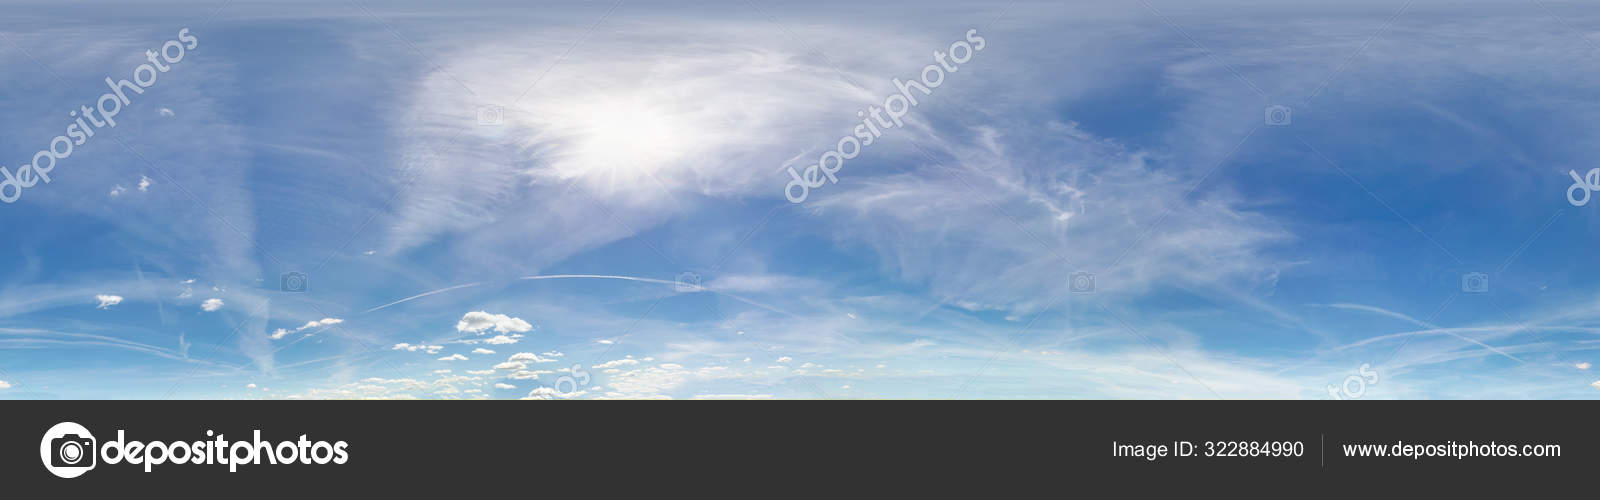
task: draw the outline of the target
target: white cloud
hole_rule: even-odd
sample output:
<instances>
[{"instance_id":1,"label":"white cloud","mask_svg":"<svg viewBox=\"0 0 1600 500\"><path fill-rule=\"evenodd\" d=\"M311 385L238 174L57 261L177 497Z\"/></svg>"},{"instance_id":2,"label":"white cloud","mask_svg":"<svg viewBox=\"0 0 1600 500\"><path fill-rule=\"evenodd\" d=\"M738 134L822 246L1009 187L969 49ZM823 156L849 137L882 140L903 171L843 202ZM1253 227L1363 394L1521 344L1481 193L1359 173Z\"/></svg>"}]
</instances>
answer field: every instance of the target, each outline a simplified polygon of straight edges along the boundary
<instances>
[{"instance_id":1,"label":"white cloud","mask_svg":"<svg viewBox=\"0 0 1600 500\"><path fill-rule=\"evenodd\" d=\"M496 353L495 351L485 348L479 347L481 348L474 348L471 352L475 354L487 355Z\"/></svg>"},{"instance_id":2,"label":"white cloud","mask_svg":"<svg viewBox=\"0 0 1600 500\"><path fill-rule=\"evenodd\" d=\"M517 386L501 382L503 383L495 383L493 387L497 389L515 389Z\"/></svg>"},{"instance_id":3,"label":"white cloud","mask_svg":"<svg viewBox=\"0 0 1600 500\"><path fill-rule=\"evenodd\" d=\"M788 356L784 356L779 358L776 360L778 363L788 363L792 361L792 358Z\"/></svg>"},{"instance_id":4,"label":"white cloud","mask_svg":"<svg viewBox=\"0 0 1600 500\"><path fill-rule=\"evenodd\" d=\"M452 373L452 369L439 369L432 372L435 374L447 374Z\"/></svg>"},{"instance_id":5,"label":"white cloud","mask_svg":"<svg viewBox=\"0 0 1600 500\"><path fill-rule=\"evenodd\" d=\"M323 320L311 321L299 327L294 330L297 332L313 328L335 325L336 324L340 324L344 322L344 320L337 318L324 318Z\"/></svg>"},{"instance_id":6,"label":"white cloud","mask_svg":"<svg viewBox=\"0 0 1600 500\"><path fill-rule=\"evenodd\" d=\"M491 375L497 373L492 368L488 370L467 370L466 373L473 375Z\"/></svg>"},{"instance_id":7,"label":"white cloud","mask_svg":"<svg viewBox=\"0 0 1600 500\"><path fill-rule=\"evenodd\" d=\"M1580 362L1575 365L1577 369L1582 370L1589 370L1592 365L1588 362Z\"/></svg>"},{"instance_id":8,"label":"white cloud","mask_svg":"<svg viewBox=\"0 0 1600 500\"><path fill-rule=\"evenodd\" d=\"M97 308L103 309L107 309L112 306L119 304L124 300L123 297L116 295L110 295L103 294L95 296L98 302Z\"/></svg>"},{"instance_id":9,"label":"white cloud","mask_svg":"<svg viewBox=\"0 0 1600 500\"><path fill-rule=\"evenodd\" d=\"M465 356L458 353L443 357L437 359L440 361L464 361L469 359Z\"/></svg>"},{"instance_id":10,"label":"white cloud","mask_svg":"<svg viewBox=\"0 0 1600 500\"><path fill-rule=\"evenodd\" d=\"M506 377L511 379L520 380L533 379L540 375L554 373L547 370L517 370Z\"/></svg>"},{"instance_id":11,"label":"white cloud","mask_svg":"<svg viewBox=\"0 0 1600 500\"><path fill-rule=\"evenodd\" d=\"M555 362L555 359L542 358L534 353L522 352L521 353L517 353L508 358L508 361L525 361L539 363Z\"/></svg>"},{"instance_id":12,"label":"white cloud","mask_svg":"<svg viewBox=\"0 0 1600 500\"><path fill-rule=\"evenodd\" d=\"M519 339L513 337L509 337L505 335L498 335L484 340L484 343L498 345L517 343Z\"/></svg>"},{"instance_id":13,"label":"white cloud","mask_svg":"<svg viewBox=\"0 0 1600 500\"><path fill-rule=\"evenodd\" d=\"M284 337L291 333L295 333L318 327L323 327L343 323L344 320L337 318L325 318L321 320L311 321L291 331L281 328L274 331L270 338L276 340Z\"/></svg>"},{"instance_id":14,"label":"white cloud","mask_svg":"<svg viewBox=\"0 0 1600 500\"><path fill-rule=\"evenodd\" d=\"M583 396L587 391L575 391L568 393L562 393L550 387L540 387L531 391L527 396L521 399L543 400L558 399L568 399Z\"/></svg>"},{"instance_id":15,"label":"white cloud","mask_svg":"<svg viewBox=\"0 0 1600 500\"><path fill-rule=\"evenodd\" d=\"M256 383L251 383L246 385L246 388L250 389L254 389L258 387Z\"/></svg>"},{"instance_id":16,"label":"white cloud","mask_svg":"<svg viewBox=\"0 0 1600 500\"><path fill-rule=\"evenodd\" d=\"M218 298L211 298L204 301L201 305L202 310L208 312L213 312L222 308L224 304L224 301Z\"/></svg>"},{"instance_id":17,"label":"white cloud","mask_svg":"<svg viewBox=\"0 0 1600 500\"><path fill-rule=\"evenodd\" d=\"M116 185L109 191L108 196L114 198L119 197L127 191L127 189L119 185Z\"/></svg>"},{"instance_id":18,"label":"white cloud","mask_svg":"<svg viewBox=\"0 0 1600 500\"><path fill-rule=\"evenodd\" d=\"M620 359L606 362L593 366L594 369L603 369L631 365L637 365L640 361L633 359Z\"/></svg>"},{"instance_id":19,"label":"white cloud","mask_svg":"<svg viewBox=\"0 0 1600 500\"><path fill-rule=\"evenodd\" d=\"M502 314L492 314L482 311L473 311L465 314L455 328L460 332L482 333L491 328L495 331L501 333L524 333L532 330L532 325L519 318L515 318Z\"/></svg>"},{"instance_id":20,"label":"white cloud","mask_svg":"<svg viewBox=\"0 0 1600 500\"><path fill-rule=\"evenodd\" d=\"M420 344L398 343L393 346L391 350L402 350L410 352L416 352L420 351L429 354L435 354L442 350L444 346L434 345Z\"/></svg>"},{"instance_id":21,"label":"white cloud","mask_svg":"<svg viewBox=\"0 0 1600 500\"><path fill-rule=\"evenodd\" d=\"M152 181L147 176L141 175L137 187L138 190L142 192L147 192L149 187L152 185Z\"/></svg>"},{"instance_id":22,"label":"white cloud","mask_svg":"<svg viewBox=\"0 0 1600 500\"><path fill-rule=\"evenodd\" d=\"M159 111L160 116L167 117L171 117L175 116L175 112L170 108L162 107Z\"/></svg>"},{"instance_id":23,"label":"white cloud","mask_svg":"<svg viewBox=\"0 0 1600 500\"><path fill-rule=\"evenodd\" d=\"M526 364L521 362L511 361L504 362L494 365L493 368L499 370L520 370L526 368Z\"/></svg>"},{"instance_id":24,"label":"white cloud","mask_svg":"<svg viewBox=\"0 0 1600 500\"><path fill-rule=\"evenodd\" d=\"M0 380L0 390L8 389L12 387L12 383L11 385L8 381Z\"/></svg>"}]
</instances>

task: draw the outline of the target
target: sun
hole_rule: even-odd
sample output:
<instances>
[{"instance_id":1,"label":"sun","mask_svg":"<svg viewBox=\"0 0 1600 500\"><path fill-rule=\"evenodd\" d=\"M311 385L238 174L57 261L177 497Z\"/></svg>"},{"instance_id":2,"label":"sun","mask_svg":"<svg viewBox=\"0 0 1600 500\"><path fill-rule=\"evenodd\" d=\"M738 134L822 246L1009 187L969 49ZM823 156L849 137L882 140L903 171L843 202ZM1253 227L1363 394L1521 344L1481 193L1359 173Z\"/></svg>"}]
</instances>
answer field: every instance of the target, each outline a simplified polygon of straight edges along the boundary
<instances>
[{"instance_id":1,"label":"sun","mask_svg":"<svg viewBox=\"0 0 1600 500\"><path fill-rule=\"evenodd\" d=\"M603 98L576 105L568 114L570 130L561 165L564 175L605 178L612 184L639 181L656 175L662 170L682 160L691 147L692 123L685 123L669 105L635 96L617 98Z\"/></svg>"}]
</instances>

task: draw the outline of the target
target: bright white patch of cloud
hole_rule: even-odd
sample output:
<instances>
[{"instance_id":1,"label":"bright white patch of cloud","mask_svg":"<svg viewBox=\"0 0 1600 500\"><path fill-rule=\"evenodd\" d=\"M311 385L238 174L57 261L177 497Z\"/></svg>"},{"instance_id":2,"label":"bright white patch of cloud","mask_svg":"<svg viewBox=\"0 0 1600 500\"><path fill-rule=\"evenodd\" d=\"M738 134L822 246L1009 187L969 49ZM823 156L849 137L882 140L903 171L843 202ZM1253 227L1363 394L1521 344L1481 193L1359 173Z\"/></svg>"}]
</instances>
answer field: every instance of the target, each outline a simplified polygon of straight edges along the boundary
<instances>
[{"instance_id":1,"label":"bright white patch of cloud","mask_svg":"<svg viewBox=\"0 0 1600 500\"><path fill-rule=\"evenodd\" d=\"M555 362L555 359L542 358L534 353L523 352L521 353L517 353L508 358L508 361L523 361L539 363Z\"/></svg>"},{"instance_id":2,"label":"bright white patch of cloud","mask_svg":"<svg viewBox=\"0 0 1600 500\"><path fill-rule=\"evenodd\" d=\"M344 320L337 318L324 318L323 320L311 321L299 327L294 330L297 332L313 328L329 326L343 323Z\"/></svg>"},{"instance_id":3,"label":"bright white patch of cloud","mask_svg":"<svg viewBox=\"0 0 1600 500\"><path fill-rule=\"evenodd\" d=\"M532 330L532 325L519 318L515 318L502 314L492 314L482 311L473 311L465 314L455 327L459 332L482 333L491 328L495 331L501 333L524 333Z\"/></svg>"},{"instance_id":4,"label":"bright white patch of cloud","mask_svg":"<svg viewBox=\"0 0 1600 500\"><path fill-rule=\"evenodd\" d=\"M509 379L522 380L532 379L544 374L550 374L554 372L544 370L518 370L507 376Z\"/></svg>"},{"instance_id":5,"label":"bright white patch of cloud","mask_svg":"<svg viewBox=\"0 0 1600 500\"><path fill-rule=\"evenodd\" d=\"M149 187L153 184L150 178L146 177L148 176L141 175L137 187L138 190L142 192L147 192Z\"/></svg>"},{"instance_id":6,"label":"bright white patch of cloud","mask_svg":"<svg viewBox=\"0 0 1600 500\"><path fill-rule=\"evenodd\" d=\"M494 365L493 368L499 370L518 370L526 368L526 364L521 362L511 361L507 361Z\"/></svg>"},{"instance_id":7,"label":"bright white patch of cloud","mask_svg":"<svg viewBox=\"0 0 1600 500\"><path fill-rule=\"evenodd\" d=\"M497 389L513 389L517 388L513 384L503 383L495 383L493 387Z\"/></svg>"},{"instance_id":8,"label":"bright white patch of cloud","mask_svg":"<svg viewBox=\"0 0 1600 500\"><path fill-rule=\"evenodd\" d=\"M502 335L498 335L484 340L485 343L497 345L512 344L518 342L519 339Z\"/></svg>"},{"instance_id":9,"label":"bright white patch of cloud","mask_svg":"<svg viewBox=\"0 0 1600 500\"><path fill-rule=\"evenodd\" d=\"M481 348L474 348L471 352L475 354L487 355L496 353L495 351L485 348L479 347Z\"/></svg>"},{"instance_id":10,"label":"bright white patch of cloud","mask_svg":"<svg viewBox=\"0 0 1600 500\"><path fill-rule=\"evenodd\" d=\"M1577 369L1582 370L1589 370L1592 365L1588 362L1580 362L1575 365Z\"/></svg>"},{"instance_id":11,"label":"bright white patch of cloud","mask_svg":"<svg viewBox=\"0 0 1600 500\"><path fill-rule=\"evenodd\" d=\"M588 391L576 391L568 393L562 393L551 387L540 387L531 391L527 396L521 399L541 400L562 399L568 399L582 396Z\"/></svg>"},{"instance_id":12,"label":"bright white patch of cloud","mask_svg":"<svg viewBox=\"0 0 1600 500\"><path fill-rule=\"evenodd\" d=\"M119 304L124 300L123 297L116 295L110 295L103 294L95 296L98 301L97 309L107 309L112 306Z\"/></svg>"},{"instance_id":13,"label":"bright white patch of cloud","mask_svg":"<svg viewBox=\"0 0 1600 500\"><path fill-rule=\"evenodd\" d=\"M201 303L201 307L204 312L213 312L222 308L224 304L224 300L217 298L210 298Z\"/></svg>"},{"instance_id":14,"label":"bright white patch of cloud","mask_svg":"<svg viewBox=\"0 0 1600 500\"><path fill-rule=\"evenodd\" d=\"M458 353L443 357L437 359L440 361L464 361L469 359L467 357Z\"/></svg>"},{"instance_id":15,"label":"bright white patch of cloud","mask_svg":"<svg viewBox=\"0 0 1600 500\"><path fill-rule=\"evenodd\" d=\"M444 346L434 345L420 344L398 343L393 346L391 350L402 350L410 352L416 352L420 351L429 354L435 354L442 350Z\"/></svg>"},{"instance_id":16,"label":"bright white patch of cloud","mask_svg":"<svg viewBox=\"0 0 1600 500\"><path fill-rule=\"evenodd\" d=\"M606 362L593 366L594 369L602 369L632 365L637 365L640 361L633 359L620 359Z\"/></svg>"}]
</instances>

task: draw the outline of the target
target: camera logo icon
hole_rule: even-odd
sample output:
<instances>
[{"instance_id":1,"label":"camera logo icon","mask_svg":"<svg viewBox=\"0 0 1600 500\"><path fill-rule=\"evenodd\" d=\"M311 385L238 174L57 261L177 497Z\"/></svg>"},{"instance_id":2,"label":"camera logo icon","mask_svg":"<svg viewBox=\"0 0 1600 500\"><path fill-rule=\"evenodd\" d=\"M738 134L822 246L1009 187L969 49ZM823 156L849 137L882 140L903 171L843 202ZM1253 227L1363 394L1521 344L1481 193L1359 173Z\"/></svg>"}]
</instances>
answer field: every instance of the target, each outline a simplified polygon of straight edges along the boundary
<instances>
[{"instance_id":1,"label":"camera logo icon","mask_svg":"<svg viewBox=\"0 0 1600 500\"><path fill-rule=\"evenodd\" d=\"M280 289L285 292L304 292L307 290L308 280L306 274L298 272L288 272L280 275Z\"/></svg>"},{"instance_id":2,"label":"camera logo icon","mask_svg":"<svg viewBox=\"0 0 1600 500\"><path fill-rule=\"evenodd\" d=\"M1470 272L1462 275L1461 286L1464 293L1486 293L1489 289L1489 277L1486 273L1478 272Z\"/></svg>"},{"instance_id":3,"label":"camera logo icon","mask_svg":"<svg viewBox=\"0 0 1600 500\"><path fill-rule=\"evenodd\" d=\"M678 275L675 284L675 291L683 293L702 291L701 280L701 276L693 272L683 272Z\"/></svg>"},{"instance_id":4,"label":"camera logo icon","mask_svg":"<svg viewBox=\"0 0 1600 500\"><path fill-rule=\"evenodd\" d=\"M1071 275L1070 279L1069 288L1072 293L1093 293L1095 290L1095 274L1086 272L1076 272Z\"/></svg>"},{"instance_id":5,"label":"camera logo icon","mask_svg":"<svg viewBox=\"0 0 1600 500\"><path fill-rule=\"evenodd\" d=\"M1292 124L1292 108L1281 105L1273 105L1265 107L1265 124L1269 126L1287 126Z\"/></svg>"},{"instance_id":6,"label":"camera logo icon","mask_svg":"<svg viewBox=\"0 0 1600 500\"><path fill-rule=\"evenodd\" d=\"M505 111L504 107L496 105L484 105L479 107L477 115L478 124L484 126L492 126L502 124Z\"/></svg>"},{"instance_id":7,"label":"camera logo icon","mask_svg":"<svg viewBox=\"0 0 1600 500\"><path fill-rule=\"evenodd\" d=\"M62 422L55 425L48 430L41 441L40 450L42 463L52 474L64 478L73 478L81 475L95 467L98 455L98 451L94 437L84 426L73 422Z\"/></svg>"}]
</instances>

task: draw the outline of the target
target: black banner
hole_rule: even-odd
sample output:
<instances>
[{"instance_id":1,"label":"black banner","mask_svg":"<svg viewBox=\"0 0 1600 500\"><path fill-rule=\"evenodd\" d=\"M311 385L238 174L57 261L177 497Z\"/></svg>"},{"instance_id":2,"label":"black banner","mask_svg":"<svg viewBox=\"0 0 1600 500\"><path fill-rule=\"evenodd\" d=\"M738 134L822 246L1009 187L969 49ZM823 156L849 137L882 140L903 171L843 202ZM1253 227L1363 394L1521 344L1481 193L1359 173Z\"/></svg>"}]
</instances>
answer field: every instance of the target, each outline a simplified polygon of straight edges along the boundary
<instances>
[{"instance_id":1,"label":"black banner","mask_svg":"<svg viewBox=\"0 0 1600 500\"><path fill-rule=\"evenodd\" d=\"M185 402L0 401L5 424L0 436L0 464L5 484L33 492L53 492L67 498L131 491L159 491L172 496L224 496L224 492L331 494L459 495L468 492L534 492L557 486L605 492L784 492L806 490L851 498L869 490L885 494L943 490L957 485L984 489L1070 492L1081 486L1202 493L1228 487L1287 486L1294 492L1373 484L1374 479L1438 491L1499 483L1547 486L1582 481L1600 466L1593 402L1081 401L1022 402L892 401L870 402L393 402L369 401L283 402ZM78 423L80 430L61 433L62 422Z\"/></svg>"}]
</instances>

